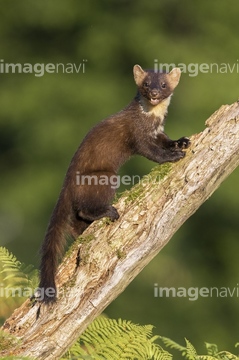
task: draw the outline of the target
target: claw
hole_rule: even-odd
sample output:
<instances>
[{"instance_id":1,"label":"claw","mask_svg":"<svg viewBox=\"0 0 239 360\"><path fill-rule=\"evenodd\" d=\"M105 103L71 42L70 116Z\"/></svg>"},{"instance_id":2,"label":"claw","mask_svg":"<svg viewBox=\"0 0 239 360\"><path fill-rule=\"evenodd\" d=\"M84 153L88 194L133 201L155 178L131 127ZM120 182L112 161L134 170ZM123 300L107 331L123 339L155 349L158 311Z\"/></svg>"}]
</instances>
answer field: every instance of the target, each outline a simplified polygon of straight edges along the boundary
<instances>
[{"instance_id":1,"label":"claw","mask_svg":"<svg viewBox=\"0 0 239 360\"><path fill-rule=\"evenodd\" d=\"M180 138L178 141L177 139L178 147L180 147L178 148L185 149L189 147L191 143L189 138L187 137L184 137Z\"/></svg>"}]
</instances>

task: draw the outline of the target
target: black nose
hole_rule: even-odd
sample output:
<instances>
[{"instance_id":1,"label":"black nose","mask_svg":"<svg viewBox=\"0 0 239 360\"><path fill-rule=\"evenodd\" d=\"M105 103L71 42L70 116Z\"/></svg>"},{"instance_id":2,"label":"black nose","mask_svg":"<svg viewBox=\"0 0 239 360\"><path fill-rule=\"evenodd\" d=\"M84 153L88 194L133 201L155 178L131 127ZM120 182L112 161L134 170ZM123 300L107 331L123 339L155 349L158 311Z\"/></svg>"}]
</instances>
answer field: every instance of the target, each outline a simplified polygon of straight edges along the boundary
<instances>
[{"instance_id":1,"label":"black nose","mask_svg":"<svg viewBox=\"0 0 239 360\"><path fill-rule=\"evenodd\" d=\"M153 89L151 92L152 97L157 97L158 93L158 90L157 89Z\"/></svg>"}]
</instances>

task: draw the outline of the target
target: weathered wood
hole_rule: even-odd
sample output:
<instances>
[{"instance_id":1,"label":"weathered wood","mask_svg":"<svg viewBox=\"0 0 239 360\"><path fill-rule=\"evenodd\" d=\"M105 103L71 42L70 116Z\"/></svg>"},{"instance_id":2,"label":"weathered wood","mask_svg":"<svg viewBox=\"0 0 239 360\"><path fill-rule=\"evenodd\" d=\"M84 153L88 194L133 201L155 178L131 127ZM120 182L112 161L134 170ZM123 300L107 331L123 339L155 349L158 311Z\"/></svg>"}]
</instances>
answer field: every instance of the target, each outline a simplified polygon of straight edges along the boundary
<instances>
[{"instance_id":1,"label":"weathered wood","mask_svg":"<svg viewBox=\"0 0 239 360\"><path fill-rule=\"evenodd\" d=\"M140 184L124 195L118 202L116 206L121 216L119 220L114 223L107 224L105 220L95 222L74 245L59 268L58 277L58 283L61 293L58 302L49 308L42 306L39 319L35 320L39 305L30 306L30 301L26 301L4 324L3 329L18 337L21 341L21 345L15 349L11 349L11 353L41 359L58 359L79 336L92 321L98 315L118 296L137 275L166 244L177 230L200 206L218 187L222 182L239 164L239 106L237 102L229 106L223 106L208 119L204 131L191 137L191 146L187 151L186 157L177 163L157 168ZM81 263L77 267L77 256Z\"/></svg>"}]
</instances>

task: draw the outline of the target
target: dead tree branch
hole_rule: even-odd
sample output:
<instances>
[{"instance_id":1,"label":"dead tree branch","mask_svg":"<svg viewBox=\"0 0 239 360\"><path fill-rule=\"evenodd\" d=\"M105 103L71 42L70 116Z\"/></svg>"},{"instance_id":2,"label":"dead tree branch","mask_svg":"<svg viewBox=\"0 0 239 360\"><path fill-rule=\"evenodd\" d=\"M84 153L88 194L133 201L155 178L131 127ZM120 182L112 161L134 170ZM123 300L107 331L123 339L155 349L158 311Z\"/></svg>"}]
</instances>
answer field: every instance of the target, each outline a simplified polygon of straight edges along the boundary
<instances>
[{"instance_id":1,"label":"dead tree branch","mask_svg":"<svg viewBox=\"0 0 239 360\"><path fill-rule=\"evenodd\" d=\"M161 167L157 166L149 176L150 181L141 183L125 194L118 202L116 206L121 216L119 220L114 223L107 224L105 220L95 222L73 246L59 268L58 277L58 286L62 291L56 304L49 308L41 307L41 316L36 321L36 315L39 305L31 306L30 301L26 301L4 324L3 329L21 339L21 344L15 349L11 348L11 354L16 354L22 356L29 356L39 359L57 359L64 353L94 319L98 315L118 296L137 275L166 244L177 230L219 186L224 180L239 164L239 106L237 102L229 106L223 106L208 119L204 131L191 137L191 146L187 151L186 157L177 163Z\"/></svg>"}]
</instances>

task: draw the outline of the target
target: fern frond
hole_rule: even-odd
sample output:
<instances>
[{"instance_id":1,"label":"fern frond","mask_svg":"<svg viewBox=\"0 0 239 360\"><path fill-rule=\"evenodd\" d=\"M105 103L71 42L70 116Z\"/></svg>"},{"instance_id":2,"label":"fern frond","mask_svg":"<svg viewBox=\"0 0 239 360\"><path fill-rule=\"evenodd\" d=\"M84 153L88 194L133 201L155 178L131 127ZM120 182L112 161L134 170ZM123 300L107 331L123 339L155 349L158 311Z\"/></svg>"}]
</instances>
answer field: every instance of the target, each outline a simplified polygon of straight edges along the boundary
<instances>
[{"instance_id":1,"label":"fern frond","mask_svg":"<svg viewBox=\"0 0 239 360\"><path fill-rule=\"evenodd\" d=\"M168 338L159 336L160 340L161 339L166 346L176 350L180 351L185 359L192 360L239 360L238 356L235 355L229 352L225 351L218 352L218 348L216 344L205 343L207 351L207 355L198 355L193 345L185 338L186 343L186 347L180 345Z\"/></svg>"},{"instance_id":2,"label":"fern frond","mask_svg":"<svg viewBox=\"0 0 239 360\"><path fill-rule=\"evenodd\" d=\"M142 326L134 324L131 321L110 319L101 316L92 323L82 335L78 341L70 350L68 354L72 360L76 356L80 359L85 359L85 356L91 356L92 359L102 360L121 359L144 360L148 359L159 360L171 360L172 356L166 351L161 348L155 341L158 337L152 335L153 326L150 325Z\"/></svg>"},{"instance_id":3,"label":"fern frond","mask_svg":"<svg viewBox=\"0 0 239 360\"><path fill-rule=\"evenodd\" d=\"M198 357L201 359L204 360L212 360L216 359L225 360L238 360L238 356L235 355L226 351L218 351L218 346L215 344L205 343L206 348L209 356L205 357L205 356Z\"/></svg>"},{"instance_id":4,"label":"fern frond","mask_svg":"<svg viewBox=\"0 0 239 360\"><path fill-rule=\"evenodd\" d=\"M5 288L21 286L19 287L28 287L33 289L37 287L38 279L38 273L36 269L31 265L26 265L17 260L17 258L4 247L0 247L0 281L4 284Z\"/></svg>"},{"instance_id":5,"label":"fern frond","mask_svg":"<svg viewBox=\"0 0 239 360\"><path fill-rule=\"evenodd\" d=\"M235 355L229 352L225 351L222 351L217 354L217 359L224 360L238 360L238 356Z\"/></svg>"},{"instance_id":6,"label":"fern frond","mask_svg":"<svg viewBox=\"0 0 239 360\"><path fill-rule=\"evenodd\" d=\"M13 254L10 253L6 248L2 247L0 247L0 274L3 276L4 273L5 277L11 278L7 274L15 273L19 271L20 263Z\"/></svg>"},{"instance_id":7,"label":"fern frond","mask_svg":"<svg viewBox=\"0 0 239 360\"><path fill-rule=\"evenodd\" d=\"M185 357L186 359L191 360L197 360L198 358L197 352L196 351L193 345L185 338L186 346L185 351L182 352L182 353Z\"/></svg>"},{"instance_id":8,"label":"fern frond","mask_svg":"<svg viewBox=\"0 0 239 360\"><path fill-rule=\"evenodd\" d=\"M166 346L181 352L183 357L188 360L198 360L199 358L199 357L193 345L185 338L186 346L182 346L170 339L165 337L160 337L160 338Z\"/></svg>"},{"instance_id":9,"label":"fern frond","mask_svg":"<svg viewBox=\"0 0 239 360\"><path fill-rule=\"evenodd\" d=\"M213 344L205 342L205 346L207 350L207 354L213 356L217 354L218 352L218 346L215 344Z\"/></svg>"},{"instance_id":10,"label":"fern frond","mask_svg":"<svg viewBox=\"0 0 239 360\"><path fill-rule=\"evenodd\" d=\"M158 338L160 338L166 347L180 351L180 352L185 351L185 346L182 346L174 341L166 337L159 336L161 337Z\"/></svg>"},{"instance_id":11,"label":"fern frond","mask_svg":"<svg viewBox=\"0 0 239 360\"><path fill-rule=\"evenodd\" d=\"M16 283L15 279L22 275L20 272L20 268L21 264L16 258L14 255L9 252L6 248L2 247L0 247L0 268L1 280L5 282L10 286Z\"/></svg>"},{"instance_id":12,"label":"fern frond","mask_svg":"<svg viewBox=\"0 0 239 360\"><path fill-rule=\"evenodd\" d=\"M0 249L0 280L4 283L5 287L18 286L24 286L33 287L37 282L37 270L34 269L33 265L26 265L22 263L11 253L5 248L1 246Z\"/></svg>"}]
</instances>

